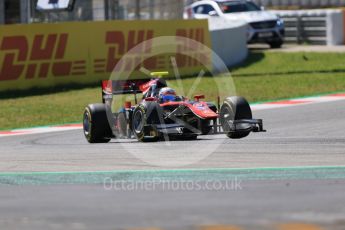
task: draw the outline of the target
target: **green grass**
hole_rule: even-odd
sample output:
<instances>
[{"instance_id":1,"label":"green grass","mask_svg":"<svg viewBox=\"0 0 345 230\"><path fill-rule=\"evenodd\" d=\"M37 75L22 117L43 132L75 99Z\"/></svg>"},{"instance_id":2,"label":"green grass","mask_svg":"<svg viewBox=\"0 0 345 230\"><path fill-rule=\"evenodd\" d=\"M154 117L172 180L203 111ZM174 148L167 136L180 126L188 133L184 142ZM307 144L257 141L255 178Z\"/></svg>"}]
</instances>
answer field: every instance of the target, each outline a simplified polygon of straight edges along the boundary
<instances>
[{"instance_id":1,"label":"green grass","mask_svg":"<svg viewBox=\"0 0 345 230\"><path fill-rule=\"evenodd\" d=\"M221 97L235 94L244 96L251 102L297 97L337 91L345 91L345 54L339 53L290 53L268 52L252 53L246 62L232 70L233 84L228 77L221 76L215 77L203 77L200 83L192 95L199 94L205 94L208 100L214 101L219 93ZM90 87L88 88L71 90L50 94L44 91L43 95L35 95L35 92L22 93L20 97L12 98L8 98L3 95L0 98L0 130L55 124L81 122L82 113L85 106L90 103L96 103L101 101L101 93L99 87ZM195 78L187 78L182 80L183 82L184 90L179 90L181 94L187 94L193 85ZM178 89L178 81L169 81L168 83ZM217 87L215 81L220 82L220 87ZM236 90L232 88L234 85Z\"/></svg>"},{"instance_id":2,"label":"green grass","mask_svg":"<svg viewBox=\"0 0 345 230\"><path fill-rule=\"evenodd\" d=\"M99 88L85 88L87 89L82 89L39 96L31 96L12 99L0 99L0 129L18 128L54 124L59 124L75 122L80 122L82 118L83 108L89 103L99 102L101 99L101 93Z\"/></svg>"},{"instance_id":3,"label":"green grass","mask_svg":"<svg viewBox=\"0 0 345 230\"><path fill-rule=\"evenodd\" d=\"M315 74L287 75L273 76L252 77L251 79L243 77L235 78L235 82L238 94L246 97L251 102L255 102L298 97L336 92L345 91L345 73L337 73L335 74Z\"/></svg>"},{"instance_id":4,"label":"green grass","mask_svg":"<svg viewBox=\"0 0 345 230\"><path fill-rule=\"evenodd\" d=\"M235 76L257 76L282 75L291 74L296 75L300 74L321 73L329 73L340 72L345 73L345 53L306 53L302 52L294 53L272 52L254 52L249 57L246 62L234 69L233 74Z\"/></svg>"}]
</instances>

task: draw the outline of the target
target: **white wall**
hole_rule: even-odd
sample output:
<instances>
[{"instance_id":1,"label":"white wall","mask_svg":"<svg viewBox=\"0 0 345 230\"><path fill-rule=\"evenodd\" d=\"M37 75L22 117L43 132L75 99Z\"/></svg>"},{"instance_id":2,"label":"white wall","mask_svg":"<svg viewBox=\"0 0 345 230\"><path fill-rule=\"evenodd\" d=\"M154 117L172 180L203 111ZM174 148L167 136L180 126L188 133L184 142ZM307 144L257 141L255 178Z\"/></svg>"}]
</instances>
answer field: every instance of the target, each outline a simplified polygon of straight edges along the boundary
<instances>
[{"instance_id":1,"label":"white wall","mask_svg":"<svg viewBox=\"0 0 345 230\"><path fill-rule=\"evenodd\" d=\"M247 41L246 32L247 24L242 22L237 22L226 20L219 18L209 18L209 26L211 38L212 48L215 53L223 60L224 64L228 67L233 66L240 63L245 60L248 54ZM215 66L216 69L221 67ZM215 62L214 65L218 65Z\"/></svg>"},{"instance_id":2,"label":"white wall","mask_svg":"<svg viewBox=\"0 0 345 230\"><path fill-rule=\"evenodd\" d=\"M333 12L328 14L327 17L327 44L330 45L339 45L344 44L344 32L345 34L344 27L344 15L343 11L335 11Z\"/></svg>"}]
</instances>

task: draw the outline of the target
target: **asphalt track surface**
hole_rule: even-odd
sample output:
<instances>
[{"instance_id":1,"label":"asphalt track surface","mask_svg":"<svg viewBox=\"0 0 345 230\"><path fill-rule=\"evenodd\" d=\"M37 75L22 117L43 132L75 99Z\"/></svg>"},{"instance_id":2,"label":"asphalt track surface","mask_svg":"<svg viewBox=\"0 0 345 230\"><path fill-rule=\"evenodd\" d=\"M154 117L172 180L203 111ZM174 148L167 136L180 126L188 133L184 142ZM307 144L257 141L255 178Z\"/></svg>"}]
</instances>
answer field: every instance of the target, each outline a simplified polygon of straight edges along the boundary
<instances>
[{"instance_id":1,"label":"asphalt track surface","mask_svg":"<svg viewBox=\"0 0 345 230\"><path fill-rule=\"evenodd\" d=\"M269 110L255 111L253 116L264 119L267 133L253 134L242 140L228 140L222 135L201 137L199 141L182 141L173 143L183 149L192 145L196 152L211 146L218 146L210 155L199 162L179 168L169 165L163 167L147 164L128 152L145 149L162 154L167 147L166 143L138 143L134 141L116 141L103 145L88 145L80 131L74 131L0 138L0 197L0 225L7 229L139 229L147 228L172 229L197 229L202 227L208 229L345 229L345 100L337 102L312 104ZM181 159L172 159L179 164L184 160L181 155ZM222 225L217 227L204 226Z\"/></svg>"}]
</instances>

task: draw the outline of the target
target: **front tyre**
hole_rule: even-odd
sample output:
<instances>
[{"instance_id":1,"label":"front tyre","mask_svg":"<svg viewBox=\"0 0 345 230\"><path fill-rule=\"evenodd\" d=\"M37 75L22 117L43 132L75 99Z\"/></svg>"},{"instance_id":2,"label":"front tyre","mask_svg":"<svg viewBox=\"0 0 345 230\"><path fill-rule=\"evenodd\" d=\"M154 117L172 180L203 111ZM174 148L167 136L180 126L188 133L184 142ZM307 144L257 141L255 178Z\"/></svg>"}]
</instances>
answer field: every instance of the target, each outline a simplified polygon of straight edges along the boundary
<instances>
[{"instance_id":1,"label":"front tyre","mask_svg":"<svg viewBox=\"0 0 345 230\"><path fill-rule=\"evenodd\" d=\"M233 96L235 97L230 97L226 98L220 110L220 122L222 126L223 130L229 138L234 139L238 139L246 137L250 134L250 131L246 131L230 132L230 123L235 120L250 119L252 119L252 112L250 107L248 103L245 98L241 97Z\"/></svg>"},{"instance_id":2,"label":"front tyre","mask_svg":"<svg viewBox=\"0 0 345 230\"><path fill-rule=\"evenodd\" d=\"M84 112L83 119L83 129L85 137L89 143L107 143L111 140L112 132L108 121L106 112L106 108L104 104L91 104L86 107Z\"/></svg>"}]
</instances>

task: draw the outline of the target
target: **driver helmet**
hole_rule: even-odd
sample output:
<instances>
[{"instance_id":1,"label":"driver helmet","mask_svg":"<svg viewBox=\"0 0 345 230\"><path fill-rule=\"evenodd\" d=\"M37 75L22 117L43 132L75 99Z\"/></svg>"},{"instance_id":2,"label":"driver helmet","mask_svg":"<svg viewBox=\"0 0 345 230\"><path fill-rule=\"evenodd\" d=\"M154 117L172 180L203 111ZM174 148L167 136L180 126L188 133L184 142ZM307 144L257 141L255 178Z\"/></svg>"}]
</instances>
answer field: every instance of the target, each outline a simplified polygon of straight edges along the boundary
<instances>
[{"instance_id":1,"label":"driver helmet","mask_svg":"<svg viewBox=\"0 0 345 230\"><path fill-rule=\"evenodd\" d=\"M170 101L176 101L176 99L177 99L175 90L169 87L164 87L160 89L159 94L159 98L161 103L162 103Z\"/></svg>"}]
</instances>

